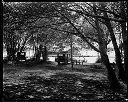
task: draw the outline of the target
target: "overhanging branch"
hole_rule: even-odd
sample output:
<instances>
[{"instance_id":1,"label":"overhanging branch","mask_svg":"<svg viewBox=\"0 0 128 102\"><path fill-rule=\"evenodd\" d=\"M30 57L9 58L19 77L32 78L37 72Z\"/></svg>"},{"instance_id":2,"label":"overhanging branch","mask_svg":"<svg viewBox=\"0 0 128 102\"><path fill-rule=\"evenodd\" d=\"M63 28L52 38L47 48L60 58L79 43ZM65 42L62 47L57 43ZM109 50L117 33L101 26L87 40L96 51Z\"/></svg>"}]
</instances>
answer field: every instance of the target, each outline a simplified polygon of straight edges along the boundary
<instances>
[{"instance_id":1,"label":"overhanging branch","mask_svg":"<svg viewBox=\"0 0 128 102\"><path fill-rule=\"evenodd\" d=\"M109 20L117 22L126 22L126 20L119 19L113 18L108 18L103 16L99 16L97 15L91 14L86 11L83 12L79 10L67 9L65 10L73 11L77 12L77 13L85 15L90 17L99 18L106 20Z\"/></svg>"},{"instance_id":2,"label":"overhanging branch","mask_svg":"<svg viewBox=\"0 0 128 102\"><path fill-rule=\"evenodd\" d=\"M83 40L84 41L87 43L88 43L89 46L96 51L106 56L106 54L105 54L98 49L88 41L86 37L80 32L70 20L70 19L63 14L58 10L56 10L57 12L61 14L61 15L67 19L68 22L69 20L69 22L74 28L78 33L77 37L78 36L81 37Z\"/></svg>"}]
</instances>

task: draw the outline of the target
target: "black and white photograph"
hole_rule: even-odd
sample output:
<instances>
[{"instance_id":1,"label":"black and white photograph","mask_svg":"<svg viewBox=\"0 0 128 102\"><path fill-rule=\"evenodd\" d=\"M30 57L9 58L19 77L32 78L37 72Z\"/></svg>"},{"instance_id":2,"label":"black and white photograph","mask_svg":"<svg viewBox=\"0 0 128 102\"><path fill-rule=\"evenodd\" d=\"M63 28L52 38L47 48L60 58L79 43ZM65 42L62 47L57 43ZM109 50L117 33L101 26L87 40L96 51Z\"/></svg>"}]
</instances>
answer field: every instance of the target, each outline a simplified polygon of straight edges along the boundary
<instances>
[{"instance_id":1,"label":"black and white photograph","mask_svg":"<svg viewBox=\"0 0 128 102\"><path fill-rule=\"evenodd\" d=\"M3 23L3 66L2 97L1 96L2 102L45 102L54 101L52 102L60 101L77 101L88 102L93 101L98 102L102 101L107 102L128 102L127 84L128 57L128 43L127 20L128 18L127 13L128 1L102 2L58 2L15 2L6 2L2 1Z\"/></svg>"}]
</instances>

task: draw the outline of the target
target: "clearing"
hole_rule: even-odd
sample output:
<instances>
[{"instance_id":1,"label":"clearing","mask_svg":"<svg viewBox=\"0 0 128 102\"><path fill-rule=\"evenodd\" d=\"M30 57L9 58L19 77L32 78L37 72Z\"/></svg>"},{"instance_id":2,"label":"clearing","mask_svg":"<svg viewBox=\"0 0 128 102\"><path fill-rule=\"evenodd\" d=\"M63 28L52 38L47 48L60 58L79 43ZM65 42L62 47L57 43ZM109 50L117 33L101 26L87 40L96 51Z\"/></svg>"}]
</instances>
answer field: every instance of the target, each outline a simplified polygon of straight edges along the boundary
<instances>
[{"instance_id":1,"label":"clearing","mask_svg":"<svg viewBox=\"0 0 128 102\"><path fill-rule=\"evenodd\" d=\"M90 64L82 66L83 65L75 65L73 69L71 69L71 65L61 65L59 66L53 63L49 63L51 64L46 64L33 66L29 67L23 66L19 66L3 65L3 93L4 99L13 100L113 100L120 101L125 99L126 95L126 88L121 90L125 90L124 91L116 92L112 91L109 86L106 74L107 72L105 68L101 65L99 64L100 67L94 67L96 66Z\"/></svg>"}]
</instances>

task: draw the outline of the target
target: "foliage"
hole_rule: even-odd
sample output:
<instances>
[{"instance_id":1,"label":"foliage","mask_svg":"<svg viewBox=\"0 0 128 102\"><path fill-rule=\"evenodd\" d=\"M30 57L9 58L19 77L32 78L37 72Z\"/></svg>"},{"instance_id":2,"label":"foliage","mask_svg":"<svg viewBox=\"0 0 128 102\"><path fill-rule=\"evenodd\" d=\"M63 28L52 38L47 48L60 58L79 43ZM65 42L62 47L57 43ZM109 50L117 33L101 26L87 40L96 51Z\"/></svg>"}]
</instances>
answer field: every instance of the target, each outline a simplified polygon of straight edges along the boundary
<instances>
[{"instance_id":1,"label":"foliage","mask_svg":"<svg viewBox=\"0 0 128 102\"><path fill-rule=\"evenodd\" d=\"M122 40L125 45L127 45L126 40L127 42L127 32L126 28L127 18L127 2L125 1L118 1L116 2L94 2L96 3L90 2L55 2L39 2L15 3L5 2L3 5L3 18L4 18L3 22L4 42L6 46L8 54L9 55L14 57L14 56L18 50L22 51L25 47L26 44L33 45L37 47L38 45L43 43L45 45L50 49L51 46L56 46L60 49L58 50L63 50L66 46L70 44L70 39L69 35L74 35L78 37L80 37L80 39L75 37L75 44L81 45L81 48L79 47L78 46L79 51L85 45L85 48L91 48L100 53L104 56L107 68L109 73L108 72L108 77L113 86L119 86L117 85L113 85L118 81L113 70L112 69L110 65L108 57L105 51L106 51L104 45L106 46L112 39L116 54L116 58L121 59L120 56L118 57L120 54L115 36L115 30L112 29L117 29L122 32ZM125 69L127 68L127 64L126 62L128 58L126 52L127 54L127 46L123 46L124 54ZM119 61L121 65L122 61L117 60L117 65ZM117 68L122 68L120 65L120 67ZM23 42L21 45L19 44ZM54 49L54 47L51 48Z\"/></svg>"}]
</instances>

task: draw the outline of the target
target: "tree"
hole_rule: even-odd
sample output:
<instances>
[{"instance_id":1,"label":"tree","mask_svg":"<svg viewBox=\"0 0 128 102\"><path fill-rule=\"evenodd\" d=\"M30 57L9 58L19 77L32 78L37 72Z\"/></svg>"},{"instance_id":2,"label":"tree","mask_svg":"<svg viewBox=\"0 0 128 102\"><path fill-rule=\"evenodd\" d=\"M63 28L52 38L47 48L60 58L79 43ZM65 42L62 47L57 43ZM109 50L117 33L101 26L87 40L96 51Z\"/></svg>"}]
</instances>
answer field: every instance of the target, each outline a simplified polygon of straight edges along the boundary
<instances>
[{"instance_id":1,"label":"tree","mask_svg":"<svg viewBox=\"0 0 128 102\"><path fill-rule=\"evenodd\" d=\"M26 44L31 37L31 35L35 29L32 29L28 27L33 24L34 21L34 23L41 17L36 17L37 14L38 16L41 12L43 15L43 9L39 10L41 9L39 7L43 5L45 6L45 3L42 4L42 5L39 4L41 3L19 3L15 4L14 2L6 2L4 3L3 4L3 9L4 7L3 11L4 21L3 23L4 27L3 26L4 34L4 40L6 44L7 48L6 46L7 50L8 58L11 59L15 60L15 56L17 51L18 51L22 52L24 49ZM22 31L22 34L18 33L16 33L20 35L16 35L15 32L15 31L17 32ZM26 32L30 32L26 34L27 35L23 34ZM20 43L23 42L22 44ZM18 36L18 40L17 38Z\"/></svg>"},{"instance_id":2,"label":"tree","mask_svg":"<svg viewBox=\"0 0 128 102\"><path fill-rule=\"evenodd\" d=\"M106 54L103 52L101 51L104 49L100 50L102 49L97 49L94 45L89 42L85 34L84 35L82 31L81 33L81 30L77 28L75 24L74 24L72 20L71 21L69 16L69 18L65 15L68 15L64 13L67 11L63 12L59 12L62 10L58 10L56 9L58 13L62 15L70 24L74 29L74 32L71 34L74 34L82 38L83 40L84 41L89 44L91 48L92 48L98 52L102 53L101 54L102 56L103 54L104 59L107 59L105 60L104 61L104 62L108 70L108 78L110 81L112 87L114 88L115 87L119 87L119 84L115 74L110 64L107 54ZM116 86L114 85L116 82ZM95 23L98 24L98 23L99 22ZM98 28L98 25L97 26Z\"/></svg>"},{"instance_id":3,"label":"tree","mask_svg":"<svg viewBox=\"0 0 128 102\"><path fill-rule=\"evenodd\" d=\"M119 87L119 84L114 72L110 64L108 57L106 53L107 47L106 48L107 44L106 42L109 42L107 31L106 33L104 29L104 24L109 24L104 22L106 20L115 22L119 22L121 23L126 21L126 19L118 19L116 16L116 18L104 16L105 12L101 8L100 9L98 3L97 5L93 5L93 3L68 3L65 2L65 3L58 2L58 3L53 2L49 3L44 3L40 2L42 3L26 3L25 5L23 4L17 8L21 11L19 12L24 12L22 17L23 25L25 25L21 27L27 28L24 30L39 29L44 28L46 29L45 33L50 30L52 32L53 30L57 32L63 32L63 35L54 35L57 36L59 38L66 34L70 34L75 35L79 37L85 42L93 49L101 54L102 58L103 60L104 58L104 64L105 64L108 71L108 78L112 87L115 88ZM108 26L107 26L109 33L113 35L111 31L112 31L112 27L110 30ZM43 20L44 21L40 23L42 24L37 24L37 20L38 22L39 20ZM85 28L87 27L87 23L90 24L88 28L89 28L89 30ZM83 21L87 21L86 22L80 22L78 21L82 21L81 19L85 19ZM95 45L98 44L99 44L99 48ZM111 13L114 13L110 11L106 11L108 12ZM99 12L98 9L102 11ZM117 17L117 14L113 14L116 15ZM51 39L53 38L51 37L50 37ZM28 12L31 11L33 12ZM29 20L29 24L28 22ZM116 82L116 86L115 84Z\"/></svg>"},{"instance_id":4,"label":"tree","mask_svg":"<svg viewBox=\"0 0 128 102\"><path fill-rule=\"evenodd\" d=\"M102 9L97 6L97 8L103 12L101 15L96 15L91 14L86 10L84 10L84 8L80 6L78 7L81 7L82 10L78 9L80 10L69 9L70 11L74 11L80 14L80 15L84 15L95 18L95 19L98 18L100 19L100 22L105 23L102 21L111 21L109 20L116 22L120 22L121 23L126 22L126 18L124 19L121 18L121 20L118 20L117 17L120 17L119 15L111 11L109 11ZM116 52L117 64L120 71L119 72L120 74L119 75L123 80L127 78L124 78L123 74L124 70L123 72L123 68L120 67L122 67L121 62L122 62L120 57L120 53L116 43L116 40L112 42L114 42L114 47L116 48L115 51ZM107 12L114 15L115 17L116 15L116 18L109 17L103 16L102 15L104 13L106 13ZM115 33L112 34L112 27L110 32L110 27L112 26L108 25L107 28L108 26L109 31L113 36L114 34ZM90 4L89 5L90 7L94 7ZM98 50L94 48L94 49L98 51Z\"/></svg>"},{"instance_id":5,"label":"tree","mask_svg":"<svg viewBox=\"0 0 128 102\"><path fill-rule=\"evenodd\" d=\"M127 81L127 74L128 62L127 64L128 60L128 53L127 55L128 51L128 46L127 48L128 40L127 27L126 23L127 25L127 22L123 22L121 23L122 33L123 43L124 57L124 65L125 73L126 81L125 79L126 83L127 83L126 79ZM127 19L127 2L125 1L121 1L120 4L120 16L124 18L125 19Z\"/></svg>"},{"instance_id":6,"label":"tree","mask_svg":"<svg viewBox=\"0 0 128 102\"><path fill-rule=\"evenodd\" d=\"M111 85L116 83L118 86L119 84L114 71L112 67L111 68L110 64L107 54L107 44L104 39L105 38L102 30L99 25L98 20L99 19L95 18L95 22L97 29L97 31L99 35L98 37L100 42L99 45L99 50L101 50L104 54L104 56L101 52L101 59L104 63L104 64L109 67L107 67L108 71L108 78L110 81ZM93 7L94 11L94 14L97 15L96 7L95 3Z\"/></svg>"},{"instance_id":7,"label":"tree","mask_svg":"<svg viewBox=\"0 0 128 102\"><path fill-rule=\"evenodd\" d=\"M16 57L15 56L17 51L19 51L21 41L20 43L20 41L24 40L20 38L22 38L19 32L17 32L23 22L19 20L21 19L19 18L23 19L17 14L16 16L17 10L13 7L15 6L11 3L4 3L3 6L3 15L4 17L3 24L4 40L5 46L6 44L8 59L11 60L16 60ZM20 47L23 49L24 47L25 46ZM28 39L25 39L25 43L26 41Z\"/></svg>"},{"instance_id":8,"label":"tree","mask_svg":"<svg viewBox=\"0 0 128 102\"><path fill-rule=\"evenodd\" d=\"M120 51L118 47L114 33L113 28L111 24L111 21L109 20L105 20L104 22L108 29L109 30L112 41L115 51L116 57L116 63L118 67L119 71L119 78L120 78L124 81L125 81L124 70L123 65L122 67L122 62L121 55ZM106 7L104 3L99 4L101 5L101 9L103 10L107 10L104 8ZM107 12L103 12L104 16L104 17L109 18ZM123 22L122 21L122 23L123 23Z\"/></svg>"}]
</instances>

